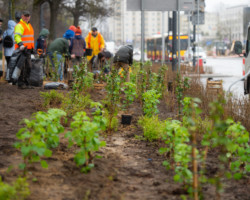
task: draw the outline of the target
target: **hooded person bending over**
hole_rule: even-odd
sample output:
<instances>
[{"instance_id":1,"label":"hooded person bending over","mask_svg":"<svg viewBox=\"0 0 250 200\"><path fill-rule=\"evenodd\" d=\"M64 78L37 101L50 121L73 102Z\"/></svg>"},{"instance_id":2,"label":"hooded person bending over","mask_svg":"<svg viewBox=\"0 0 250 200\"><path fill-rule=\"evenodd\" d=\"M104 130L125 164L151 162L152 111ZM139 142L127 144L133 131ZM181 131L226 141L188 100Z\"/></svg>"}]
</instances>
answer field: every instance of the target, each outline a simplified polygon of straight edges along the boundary
<instances>
[{"instance_id":1,"label":"hooded person bending over","mask_svg":"<svg viewBox=\"0 0 250 200\"><path fill-rule=\"evenodd\" d=\"M69 50L70 42L71 38L74 37L74 32L70 30L67 30L63 36L63 38L58 38L56 39L49 45L48 50L48 54L53 67L55 70L55 65L53 59L54 53L56 53L56 57L59 64L58 71L60 80L63 80L64 66L63 55L68 56L70 56Z\"/></svg>"},{"instance_id":2,"label":"hooded person bending over","mask_svg":"<svg viewBox=\"0 0 250 200\"><path fill-rule=\"evenodd\" d=\"M133 46L131 45L124 45L126 46L121 46L116 53L114 57L113 63L117 70L121 69L121 68L125 71L126 81L128 82L130 81L129 66L131 66L133 63Z\"/></svg>"}]
</instances>

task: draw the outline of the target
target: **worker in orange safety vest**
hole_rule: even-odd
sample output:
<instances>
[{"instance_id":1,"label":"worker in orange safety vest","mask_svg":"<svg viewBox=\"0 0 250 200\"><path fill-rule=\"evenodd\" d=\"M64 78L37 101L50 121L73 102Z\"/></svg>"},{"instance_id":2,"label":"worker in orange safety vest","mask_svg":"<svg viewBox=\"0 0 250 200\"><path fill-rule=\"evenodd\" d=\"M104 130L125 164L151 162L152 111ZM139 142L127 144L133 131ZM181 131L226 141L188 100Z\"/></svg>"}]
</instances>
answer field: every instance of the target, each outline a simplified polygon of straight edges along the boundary
<instances>
[{"instance_id":1,"label":"worker in orange safety vest","mask_svg":"<svg viewBox=\"0 0 250 200\"><path fill-rule=\"evenodd\" d=\"M15 49L19 48L21 51L25 51L26 60L25 61L24 65L21 70L21 73L18 79L18 88L21 89L31 89L34 88L30 86L29 81L28 81L32 64L31 61L31 53L33 52L34 48L34 31L32 25L28 22L30 22L30 18L31 16L29 11L23 11L20 22L15 26L14 36L15 48Z\"/></svg>"}]
</instances>

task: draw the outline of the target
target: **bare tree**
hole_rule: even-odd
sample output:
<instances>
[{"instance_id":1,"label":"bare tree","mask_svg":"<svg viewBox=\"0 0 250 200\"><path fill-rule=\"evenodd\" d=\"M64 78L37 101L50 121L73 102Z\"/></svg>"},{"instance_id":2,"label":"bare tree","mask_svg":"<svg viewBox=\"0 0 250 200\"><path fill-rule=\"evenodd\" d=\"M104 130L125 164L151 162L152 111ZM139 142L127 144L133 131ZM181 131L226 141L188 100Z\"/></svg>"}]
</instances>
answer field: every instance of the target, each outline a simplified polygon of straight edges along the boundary
<instances>
[{"instance_id":1,"label":"bare tree","mask_svg":"<svg viewBox=\"0 0 250 200\"><path fill-rule=\"evenodd\" d=\"M97 19L101 17L107 17L112 15L113 13L113 9L107 4L105 0L63 0L63 2L61 5L62 7L72 14L74 20L73 24L76 26L80 25L79 24L79 21L86 19L86 18L91 19Z\"/></svg>"}]
</instances>

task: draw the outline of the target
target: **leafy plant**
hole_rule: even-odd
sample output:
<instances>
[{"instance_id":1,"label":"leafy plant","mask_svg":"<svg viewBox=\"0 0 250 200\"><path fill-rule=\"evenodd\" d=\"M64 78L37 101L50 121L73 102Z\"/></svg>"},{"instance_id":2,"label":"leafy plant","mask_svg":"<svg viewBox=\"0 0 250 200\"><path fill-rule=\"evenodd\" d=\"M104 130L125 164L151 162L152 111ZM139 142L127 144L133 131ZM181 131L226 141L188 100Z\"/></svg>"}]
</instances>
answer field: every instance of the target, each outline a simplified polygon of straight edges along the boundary
<instances>
[{"instance_id":1,"label":"leafy plant","mask_svg":"<svg viewBox=\"0 0 250 200\"><path fill-rule=\"evenodd\" d=\"M162 138L164 141L166 145L166 147L160 148L159 152L162 154L167 154L169 158L174 160L166 161L164 161L163 164L168 170L171 168L175 170L175 174L174 179L176 182L180 182L184 184L190 184L192 180L193 176L192 177L192 172L189 168L189 165L191 161L191 155L192 147L188 144L190 140L190 135L187 128L183 127L182 123L180 121L176 120L171 120L173 121L167 120L169 121L166 121L164 134Z\"/></svg>"},{"instance_id":2,"label":"leafy plant","mask_svg":"<svg viewBox=\"0 0 250 200\"><path fill-rule=\"evenodd\" d=\"M73 88L72 97L72 101L74 104L74 99L78 97L82 92L86 92L85 93L90 89L93 88L93 82L94 80L93 73L87 71L87 64L83 64L80 66L75 65L74 67L74 71L73 75L74 79L72 90Z\"/></svg>"},{"instance_id":3,"label":"leafy plant","mask_svg":"<svg viewBox=\"0 0 250 200\"><path fill-rule=\"evenodd\" d=\"M69 140L69 147L70 147L74 144L76 144L79 148L76 153L74 159L78 167L79 166L83 166L81 169L82 172L88 172L95 165L91 162L93 158L92 153L99 150L99 148L105 146L105 142L99 140L99 132L105 130L105 126L106 127L104 118L96 116L94 118L92 122L89 117L88 118L85 112L79 112L74 116L73 117L74 121L71 124L72 131L67 133L66 136Z\"/></svg>"},{"instance_id":4,"label":"leafy plant","mask_svg":"<svg viewBox=\"0 0 250 200\"><path fill-rule=\"evenodd\" d=\"M15 143L15 147L21 150L22 155L23 159L23 163L18 166L24 170L25 175L27 170L27 164L35 162L40 162L42 167L47 168L48 165L46 161L41 159L42 156L49 157L53 154L49 148L58 146L59 142L59 138L58 134L63 132L64 130L63 126L60 123L61 118L67 114L63 111L58 109L50 109L47 113L43 112L38 112L33 115L33 120L24 119L24 124L25 122L26 127L20 129L16 135L21 142Z\"/></svg>"},{"instance_id":5,"label":"leafy plant","mask_svg":"<svg viewBox=\"0 0 250 200\"><path fill-rule=\"evenodd\" d=\"M90 95L88 95L80 94L72 98L72 94L71 92L67 94L62 104L62 106L61 108L67 113L67 117L71 119L76 113L80 111L84 111L85 108L90 105L91 102ZM72 102L73 100L74 102L74 103Z\"/></svg>"},{"instance_id":6,"label":"leafy plant","mask_svg":"<svg viewBox=\"0 0 250 200\"><path fill-rule=\"evenodd\" d=\"M163 97L166 90L166 83L165 78L166 72L168 69L169 68L165 65L162 65L158 73L157 78L157 87L156 90L157 88L158 92L162 94Z\"/></svg>"},{"instance_id":7,"label":"leafy plant","mask_svg":"<svg viewBox=\"0 0 250 200\"><path fill-rule=\"evenodd\" d=\"M177 73L176 82L177 82L176 91L176 96L178 104L178 110L180 115L181 111L181 106L183 102L182 103L183 99L183 95L184 91L190 87L189 82L189 78L185 77L183 81L182 80L182 79L179 73Z\"/></svg>"},{"instance_id":8,"label":"leafy plant","mask_svg":"<svg viewBox=\"0 0 250 200\"><path fill-rule=\"evenodd\" d=\"M150 72L149 77L148 86L148 90L149 90L153 89L158 91L159 87L157 80L158 82L158 75L156 73L152 72Z\"/></svg>"},{"instance_id":9,"label":"leafy plant","mask_svg":"<svg viewBox=\"0 0 250 200\"><path fill-rule=\"evenodd\" d=\"M110 134L114 127L115 129L114 123L115 125L118 120L116 119L116 115L117 117L119 107L118 106L120 102L121 87L122 81L120 77L117 72L117 71L113 66L110 75L109 74L106 87L107 95L105 101L104 99L105 111L105 116L107 119L108 120L107 131Z\"/></svg>"},{"instance_id":10,"label":"leafy plant","mask_svg":"<svg viewBox=\"0 0 250 200\"><path fill-rule=\"evenodd\" d=\"M145 91L146 91L147 83L147 74L145 70L140 70L138 73L137 78L136 89L139 99L141 102L141 103L143 102L143 98L142 96Z\"/></svg>"},{"instance_id":11,"label":"leafy plant","mask_svg":"<svg viewBox=\"0 0 250 200\"><path fill-rule=\"evenodd\" d=\"M249 134L243 126L239 123L234 122L232 119L224 119L224 112L223 105L225 101L220 99L210 104L210 118L212 122L212 126L209 128L202 141L202 143L208 150L208 147L220 149L220 153L218 157L220 162L219 165L219 170L213 178L209 178L208 181L216 186L216 195L219 199L222 186L221 179L226 175L227 178L241 179L243 175L250 171L250 155L249 138ZM203 181L207 181L206 179Z\"/></svg>"},{"instance_id":12,"label":"leafy plant","mask_svg":"<svg viewBox=\"0 0 250 200\"><path fill-rule=\"evenodd\" d=\"M138 123L143 129L144 137L149 141L151 141L159 139L162 137L165 127L165 122L160 121L158 118L158 116L154 116L150 117L146 116L142 116L138 121Z\"/></svg>"},{"instance_id":13,"label":"leafy plant","mask_svg":"<svg viewBox=\"0 0 250 200\"><path fill-rule=\"evenodd\" d=\"M29 184L27 183L26 178L22 178L20 177L15 180L11 185L3 182L0 176L0 199L3 200L23 200L27 198L30 194L29 188Z\"/></svg>"},{"instance_id":14,"label":"leafy plant","mask_svg":"<svg viewBox=\"0 0 250 200\"><path fill-rule=\"evenodd\" d=\"M46 108L51 108L60 106L64 100L65 99L63 94L59 92L54 90L50 90L49 92L40 92L40 96L43 97L44 100L43 105Z\"/></svg>"},{"instance_id":15,"label":"leafy plant","mask_svg":"<svg viewBox=\"0 0 250 200\"><path fill-rule=\"evenodd\" d=\"M160 102L158 99L161 97L161 93L160 95L156 90L150 90L146 91L142 96L143 100L143 111L145 115L151 117L159 112L157 106Z\"/></svg>"},{"instance_id":16,"label":"leafy plant","mask_svg":"<svg viewBox=\"0 0 250 200\"><path fill-rule=\"evenodd\" d=\"M136 96L137 96L136 92L136 88L134 83L130 82L125 82L123 86L123 88L125 96L125 100L123 101L123 105L124 109L128 109L129 105L131 105L134 101Z\"/></svg>"}]
</instances>

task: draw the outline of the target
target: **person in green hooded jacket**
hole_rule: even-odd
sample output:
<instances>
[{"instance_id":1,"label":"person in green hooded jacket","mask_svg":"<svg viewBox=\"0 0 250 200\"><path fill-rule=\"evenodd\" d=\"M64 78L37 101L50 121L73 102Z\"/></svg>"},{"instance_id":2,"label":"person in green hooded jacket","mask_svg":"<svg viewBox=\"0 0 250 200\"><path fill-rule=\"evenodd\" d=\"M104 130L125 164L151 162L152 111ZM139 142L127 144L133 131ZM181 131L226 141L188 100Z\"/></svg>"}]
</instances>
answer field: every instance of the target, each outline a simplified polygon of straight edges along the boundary
<instances>
[{"instance_id":1,"label":"person in green hooded jacket","mask_svg":"<svg viewBox=\"0 0 250 200\"><path fill-rule=\"evenodd\" d=\"M49 33L49 30L45 28L43 28L40 33L38 38L36 42L35 48L37 53L40 57L44 57L46 53L47 49L47 41L46 41L48 37Z\"/></svg>"}]
</instances>

